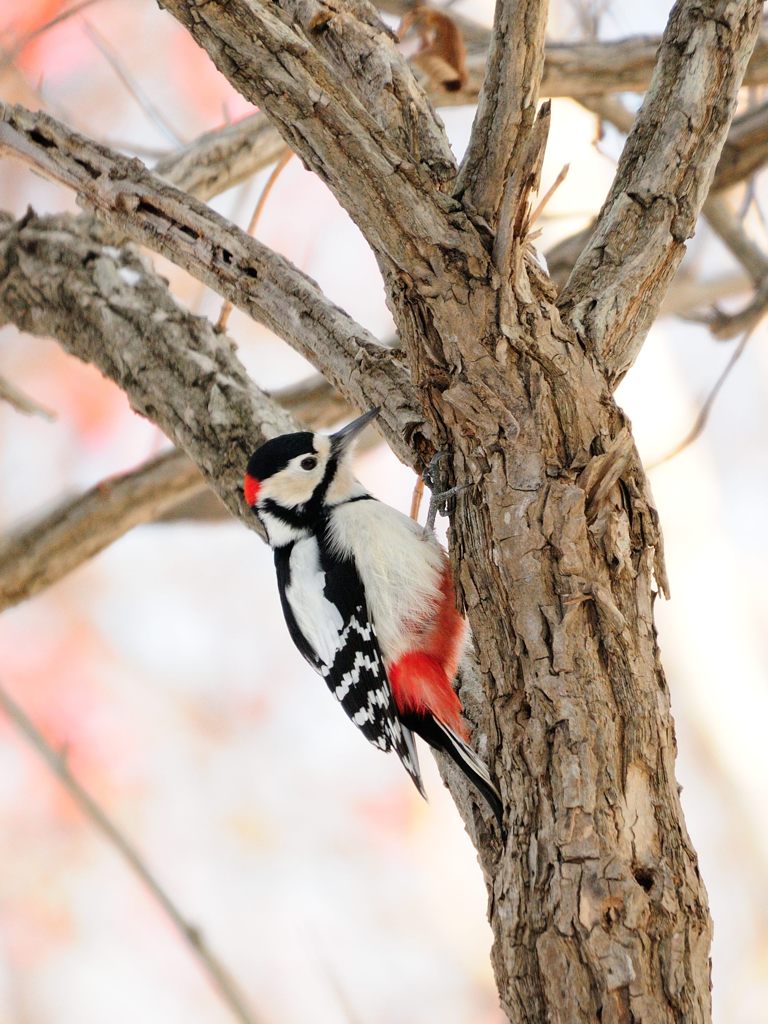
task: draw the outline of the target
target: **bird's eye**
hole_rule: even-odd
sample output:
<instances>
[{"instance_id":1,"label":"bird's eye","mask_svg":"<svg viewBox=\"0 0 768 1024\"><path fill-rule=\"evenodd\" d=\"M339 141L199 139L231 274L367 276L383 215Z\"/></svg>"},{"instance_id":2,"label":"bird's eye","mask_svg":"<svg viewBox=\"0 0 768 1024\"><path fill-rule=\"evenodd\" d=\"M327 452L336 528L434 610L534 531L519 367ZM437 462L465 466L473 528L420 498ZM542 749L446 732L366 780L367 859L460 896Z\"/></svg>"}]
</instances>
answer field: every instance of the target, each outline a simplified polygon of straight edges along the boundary
<instances>
[{"instance_id":1,"label":"bird's eye","mask_svg":"<svg viewBox=\"0 0 768 1024\"><path fill-rule=\"evenodd\" d=\"M301 460L300 464L301 468L308 471L314 469L317 464L317 460L314 456L309 456Z\"/></svg>"}]
</instances>

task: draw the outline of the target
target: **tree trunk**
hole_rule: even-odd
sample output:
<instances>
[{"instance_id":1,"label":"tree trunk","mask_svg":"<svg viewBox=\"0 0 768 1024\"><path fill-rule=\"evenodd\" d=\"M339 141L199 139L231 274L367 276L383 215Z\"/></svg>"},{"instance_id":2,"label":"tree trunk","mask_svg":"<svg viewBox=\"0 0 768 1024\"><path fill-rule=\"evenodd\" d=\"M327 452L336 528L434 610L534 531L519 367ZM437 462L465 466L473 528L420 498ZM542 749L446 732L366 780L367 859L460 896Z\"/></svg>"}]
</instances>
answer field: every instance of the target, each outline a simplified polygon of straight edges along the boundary
<instances>
[{"instance_id":1,"label":"tree trunk","mask_svg":"<svg viewBox=\"0 0 768 1024\"><path fill-rule=\"evenodd\" d=\"M561 350L562 358L544 362L509 342L509 329L462 334L464 370L442 394L438 407L457 482L472 481L476 486L461 493L452 523L451 552L460 592L471 623L485 701L474 702L478 734L487 738L485 752L509 810L506 844L500 848L488 823L472 822L487 886L494 939L493 962L503 1004L511 1022L708 1021L710 927L706 896L683 820L674 774L675 740L653 621L653 598L666 587L658 519L628 426L597 367L551 315L535 281L520 331Z\"/></svg>"},{"instance_id":2,"label":"tree trunk","mask_svg":"<svg viewBox=\"0 0 768 1024\"><path fill-rule=\"evenodd\" d=\"M489 893L494 965L502 1004L511 1024L706 1024L710 1016L709 948L712 933L705 892L684 823L674 776L675 738L653 620L653 598L667 589L658 519L627 421L611 392L633 361L684 251L711 182L759 26L759 0L679 0L672 11L649 92L621 159L615 181L561 299L530 245L530 195L537 186L549 114L535 106L543 66L546 5L537 0L499 0L485 79L467 156L457 169L440 122L366 0L333 8L316 0L164 0L237 88L266 112L289 145L325 180L365 234L379 261L404 352L383 349L294 268L183 194L45 117L5 110L0 143L77 192L112 228L167 255L284 336L356 404L381 404L384 433L401 458L422 469L437 451L447 451L443 484L459 484L449 542L460 600L471 622L475 653L462 674L461 693L476 745L499 784L507 811L504 837L454 771L443 769L477 850ZM234 354L203 337L194 353L156 341L144 368L142 334L128 325L130 365L108 353L109 343L94 327L88 348L71 318L58 326L70 350L101 365L186 451L234 511L253 523L235 492L249 416L283 423L266 398L241 385ZM47 320L18 305L39 223L6 227L8 284L0 298L10 317L39 331ZM82 283L95 319L102 320L100 281ZM80 260L69 277L92 274ZM201 414L189 417L190 389Z\"/></svg>"}]
</instances>

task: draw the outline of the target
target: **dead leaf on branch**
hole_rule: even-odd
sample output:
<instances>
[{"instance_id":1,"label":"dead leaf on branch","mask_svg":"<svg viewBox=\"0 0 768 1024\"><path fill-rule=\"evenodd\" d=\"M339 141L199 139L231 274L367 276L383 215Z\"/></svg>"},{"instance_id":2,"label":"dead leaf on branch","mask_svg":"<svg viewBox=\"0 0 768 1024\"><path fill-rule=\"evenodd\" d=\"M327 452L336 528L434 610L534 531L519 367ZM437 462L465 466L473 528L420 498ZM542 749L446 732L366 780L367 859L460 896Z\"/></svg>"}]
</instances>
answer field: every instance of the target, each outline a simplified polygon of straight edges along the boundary
<instances>
[{"instance_id":1,"label":"dead leaf on branch","mask_svg":"<svg viewBox=\"0 0 768 1024\"><path fill-rule=\"evenodd\" d=\"M456 92L464 88L467 82L466 49L460 30L451 17L445 13L418 4L404 15L397 30L397 38L401 42L412 34L416 36L419 47L410 62L424 72L432 87L441 87L448 91Z\"/></svg>"}]
</instances>

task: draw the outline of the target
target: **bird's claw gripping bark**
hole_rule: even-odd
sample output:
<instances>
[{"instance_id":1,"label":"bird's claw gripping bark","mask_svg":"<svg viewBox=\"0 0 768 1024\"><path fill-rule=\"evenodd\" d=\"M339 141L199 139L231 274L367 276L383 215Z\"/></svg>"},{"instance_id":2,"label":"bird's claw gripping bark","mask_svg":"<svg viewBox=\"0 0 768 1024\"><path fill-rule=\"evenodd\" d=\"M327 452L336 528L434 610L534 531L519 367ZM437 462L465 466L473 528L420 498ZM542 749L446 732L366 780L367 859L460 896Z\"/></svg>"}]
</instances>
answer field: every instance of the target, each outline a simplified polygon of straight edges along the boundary
<instances>
[{"instance_id":1,"label":"bird's claw gripping bark","mask_svg":"<svg viewBox=\"0 0 768 1024\"><path fill-rule=\"evenodd\" d=\"M470 484L458 485L442 490L438 490L441 474L439 474L439 463L451 454L446 450L441 450L436 452L423 474L424 483L430 489L430 498L425 529L433 534L437 513L447 517L449 510L448 502L460 492L468 488Z\"/></svg>"}]
</instances>

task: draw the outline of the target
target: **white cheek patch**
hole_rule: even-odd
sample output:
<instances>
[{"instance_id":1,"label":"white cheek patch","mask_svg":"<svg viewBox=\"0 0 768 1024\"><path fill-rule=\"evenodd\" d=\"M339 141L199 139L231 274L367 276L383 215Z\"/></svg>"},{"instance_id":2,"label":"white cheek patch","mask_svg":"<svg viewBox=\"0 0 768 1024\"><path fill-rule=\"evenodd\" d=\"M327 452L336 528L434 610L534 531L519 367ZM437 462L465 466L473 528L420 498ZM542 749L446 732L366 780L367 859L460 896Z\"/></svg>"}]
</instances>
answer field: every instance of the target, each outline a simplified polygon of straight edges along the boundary
<instances>
[{"instance_id":1,"label":"white cheek patch","mask_svg":"<svg viewBox=\"0 0 768 1024\"><path fill-rule=\"evenodd\" d=\"M301 463L304 459L311 457L311 453L306 453L294 458L284 469L263 481L259 494L259 501L270 499L285 508L294 508L309 501L323 477L325 470L325 459L321 456L317 456L317 465L311 470L302 469Z\"/></svg>"}]
</instances>

